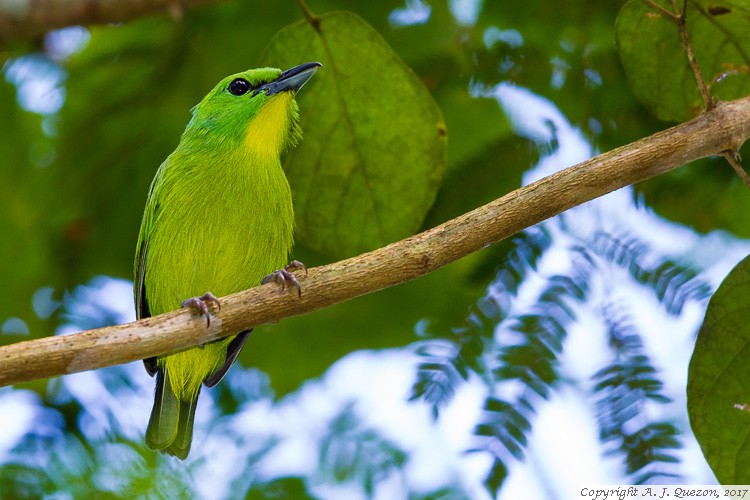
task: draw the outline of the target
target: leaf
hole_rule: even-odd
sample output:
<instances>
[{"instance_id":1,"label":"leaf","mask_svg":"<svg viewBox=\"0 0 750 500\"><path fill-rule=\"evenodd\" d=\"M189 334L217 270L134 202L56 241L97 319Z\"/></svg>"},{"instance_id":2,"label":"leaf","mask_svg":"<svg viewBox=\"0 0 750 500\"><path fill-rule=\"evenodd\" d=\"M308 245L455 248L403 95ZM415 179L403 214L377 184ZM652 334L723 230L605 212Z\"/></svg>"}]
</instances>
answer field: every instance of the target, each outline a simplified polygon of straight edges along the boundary
<instances>
[{"instance_id":1,"label":"leaf","mask_svg":"<svg viewBox=\"0 0 750 500\"><path fill-rule=\"evenodd\" d=\"M493 497L497 496L499 491L508 475L508 469L504 462L498 458L494 458L489 474L484 483L488 491L492 493Z\"/></svg>"},{"instance_id":2,"label":"leaf","mask_svg":"<svg viewBox=\"0 0 750 500\"><path fill-rule=\"evenodd\" d=\"M250 500L273 500L293 498L298 499L316 499L307 490L305 479L301 477L287 476L283 476L274 479L267 483L253 484L251 488L248 492L246 498Z\"/></svg>"},{"instance_id":3,"label":"leaf","mask_svg":"<svg viewBox=\"0 0 750 500\"><path fill-rule=\"evenodd\" d=\"M750 325L747 318L750 311L750 258L745 258L728 275L713 296L709 303L704 321L700 330L689 367L687 392L688 400L688 409L691 425L707 461L722 484L747 484L750 480L750 444L747 439L750 428L750 393L747 389L750 384Z\"/></svg>"},{"instance_id":4,"label":"leaf","mask_svg":"<svg viewBox=\"0 0 750 500\"><path fill-rule=\"evenodd\" d=\"M321 61L323 67L300 96L302 127L306 136L300 146L289 152L284 162L293 192L298 230L297 241L335 257L350 256L408 236L418 229L434 200L442 179L446 158L446 131L439 109L422 83L370 25L354 14L342 11L323 15L312 22L302 21L287 26L273 38L260 64L286 68L308 61Z\"/></svg>"},{"instance_id":5,"label":"leaf","mask_svg":"<svg viewBox=\"0 0 750 500\"><path fill-rule=\"evenodd\" d=\"M632 91L649 111L663 121L685 121L702 112L703 102L680 39L677 24L642 0L631 0L623 6L617 18L615 32L618 50ZM746 1L732 0L694 0L687 3L686 21L689 38L693 46L696 60L713 95L724 100L736 99L750 93L750 9ZM659 0L658 4L672 12L669 1Z\"/></svg>"}]
</instances>

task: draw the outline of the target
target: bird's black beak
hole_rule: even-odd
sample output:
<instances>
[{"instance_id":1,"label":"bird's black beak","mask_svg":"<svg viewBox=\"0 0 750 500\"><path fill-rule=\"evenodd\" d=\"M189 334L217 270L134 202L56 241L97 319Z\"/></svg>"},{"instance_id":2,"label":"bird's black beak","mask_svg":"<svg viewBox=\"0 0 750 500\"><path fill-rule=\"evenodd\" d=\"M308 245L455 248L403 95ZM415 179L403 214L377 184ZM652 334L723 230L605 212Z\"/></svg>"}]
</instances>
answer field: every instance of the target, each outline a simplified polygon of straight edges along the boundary
<instances>
[{"instance_id":1,"label":"bird's black beak","mask_svg":"<svg viewBox=\"0 0 750 500\"><path fill-rule=\"evenodd\" d=\"M268 96L273 95L284 91L288 91L292 90L296 92L300 90L305 83L309 80L321 64L317 62L310 62L294 67L283 72L274 80L257 88L253 94L254 95L264 90Z\"/></svg>"}]
</instances>

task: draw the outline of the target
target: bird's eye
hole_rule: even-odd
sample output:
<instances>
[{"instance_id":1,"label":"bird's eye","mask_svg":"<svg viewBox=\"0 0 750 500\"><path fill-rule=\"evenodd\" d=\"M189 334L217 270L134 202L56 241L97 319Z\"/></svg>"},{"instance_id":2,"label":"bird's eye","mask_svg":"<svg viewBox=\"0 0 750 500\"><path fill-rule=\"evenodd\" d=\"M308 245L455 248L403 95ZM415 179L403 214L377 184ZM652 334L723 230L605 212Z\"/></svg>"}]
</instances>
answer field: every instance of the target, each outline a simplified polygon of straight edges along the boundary
<instances>
[{"instance_id":1,"label":"bird's eye","mask_svg":"<svg viewBox=\"0 0 750 500\"><path fill-rule=\"evenodd\" d=\"M228 88L229 92L234 95L238 96L242 95L246 93L251 89L251 85L247 80L240 78L234 80L229 84Z\"/></svg>"}]
</instances>

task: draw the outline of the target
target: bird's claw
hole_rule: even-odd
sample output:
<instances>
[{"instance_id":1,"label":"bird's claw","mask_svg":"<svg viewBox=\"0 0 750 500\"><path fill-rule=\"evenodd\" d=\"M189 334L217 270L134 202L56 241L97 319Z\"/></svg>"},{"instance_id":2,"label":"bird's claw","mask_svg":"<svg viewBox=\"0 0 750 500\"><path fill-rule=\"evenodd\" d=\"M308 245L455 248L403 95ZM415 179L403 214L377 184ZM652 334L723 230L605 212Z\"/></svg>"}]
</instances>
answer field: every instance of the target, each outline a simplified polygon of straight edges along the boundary
<instances>
[{"instance_id":1,"label":"bird's claw","mask_svg":"<svg viewBox=\"0 0 750 500\"><path fill-rule=\"evenodd\" d=\"M197 314L199 316L205 316L208 328L210 325L210 313L208 303L215 303L219 312L221 309L221 305L219 300L210 292L206 292L203 296L190 298L183 301L181 305L184 309L186 307L191 309L193 313Z\"/></svg>"},{"instance_id":2,"label":"bird's claw","mask_svg":"<svg viewBox=\"0 0 750 500\"><path fill-rule=\"evenodd\" d=\"M307 275L307 269L305 265L297 260L293 260L286 266L266 276L262 279L261 284L266 284L272 282L282 285L282 292L286 290L287 286L295 286L301 298L301 287L296 277L293 273L300 269L304 270L306 277Z\"/></svg>"}]
</instances>

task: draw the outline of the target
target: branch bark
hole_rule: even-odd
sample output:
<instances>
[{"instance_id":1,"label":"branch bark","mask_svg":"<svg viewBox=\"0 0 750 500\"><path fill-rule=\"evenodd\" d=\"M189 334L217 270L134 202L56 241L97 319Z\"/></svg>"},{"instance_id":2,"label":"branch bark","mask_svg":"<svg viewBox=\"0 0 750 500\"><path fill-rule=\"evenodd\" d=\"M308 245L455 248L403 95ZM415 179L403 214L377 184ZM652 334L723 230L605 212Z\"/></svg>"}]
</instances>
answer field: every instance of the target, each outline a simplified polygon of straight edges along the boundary
<instances>
[{"instance_id":1,"label":"branch bark","mask_svg":"<svg viewBox=\"0 0 750 500\"><path fill-rule=\"evenodd\" d=\"M222 298L222 310L207 329L204 319L193 319L185 309L123 325L92 330L70 335L44 338L0 347L0 386L125 363L194 346L250 328L309 312L412 280L573 207L623 187L669 171L696 159L738 149L750 136L750 96L739 100L718 103L716 107L692 120L601 155L551 175L432 229L362 255L310 270L307 278L299 277L304 291L299 299L296 293L283 293L273 285L261 286Z\"/></svg>"},{"instance_id":2,"label":"branch bark","mask_svg":"<svg viewBox=\"0 0 750 500\"><path fill-rule=\"evenodd\" d=\"M15 0L13 1L0 1L0 41L24 39L40 35L52 30L74 25L86 25L123 22L155 13L164 12L179 14L184 8L214 3L218 0Z\"/></svg>"}]
</instances>

